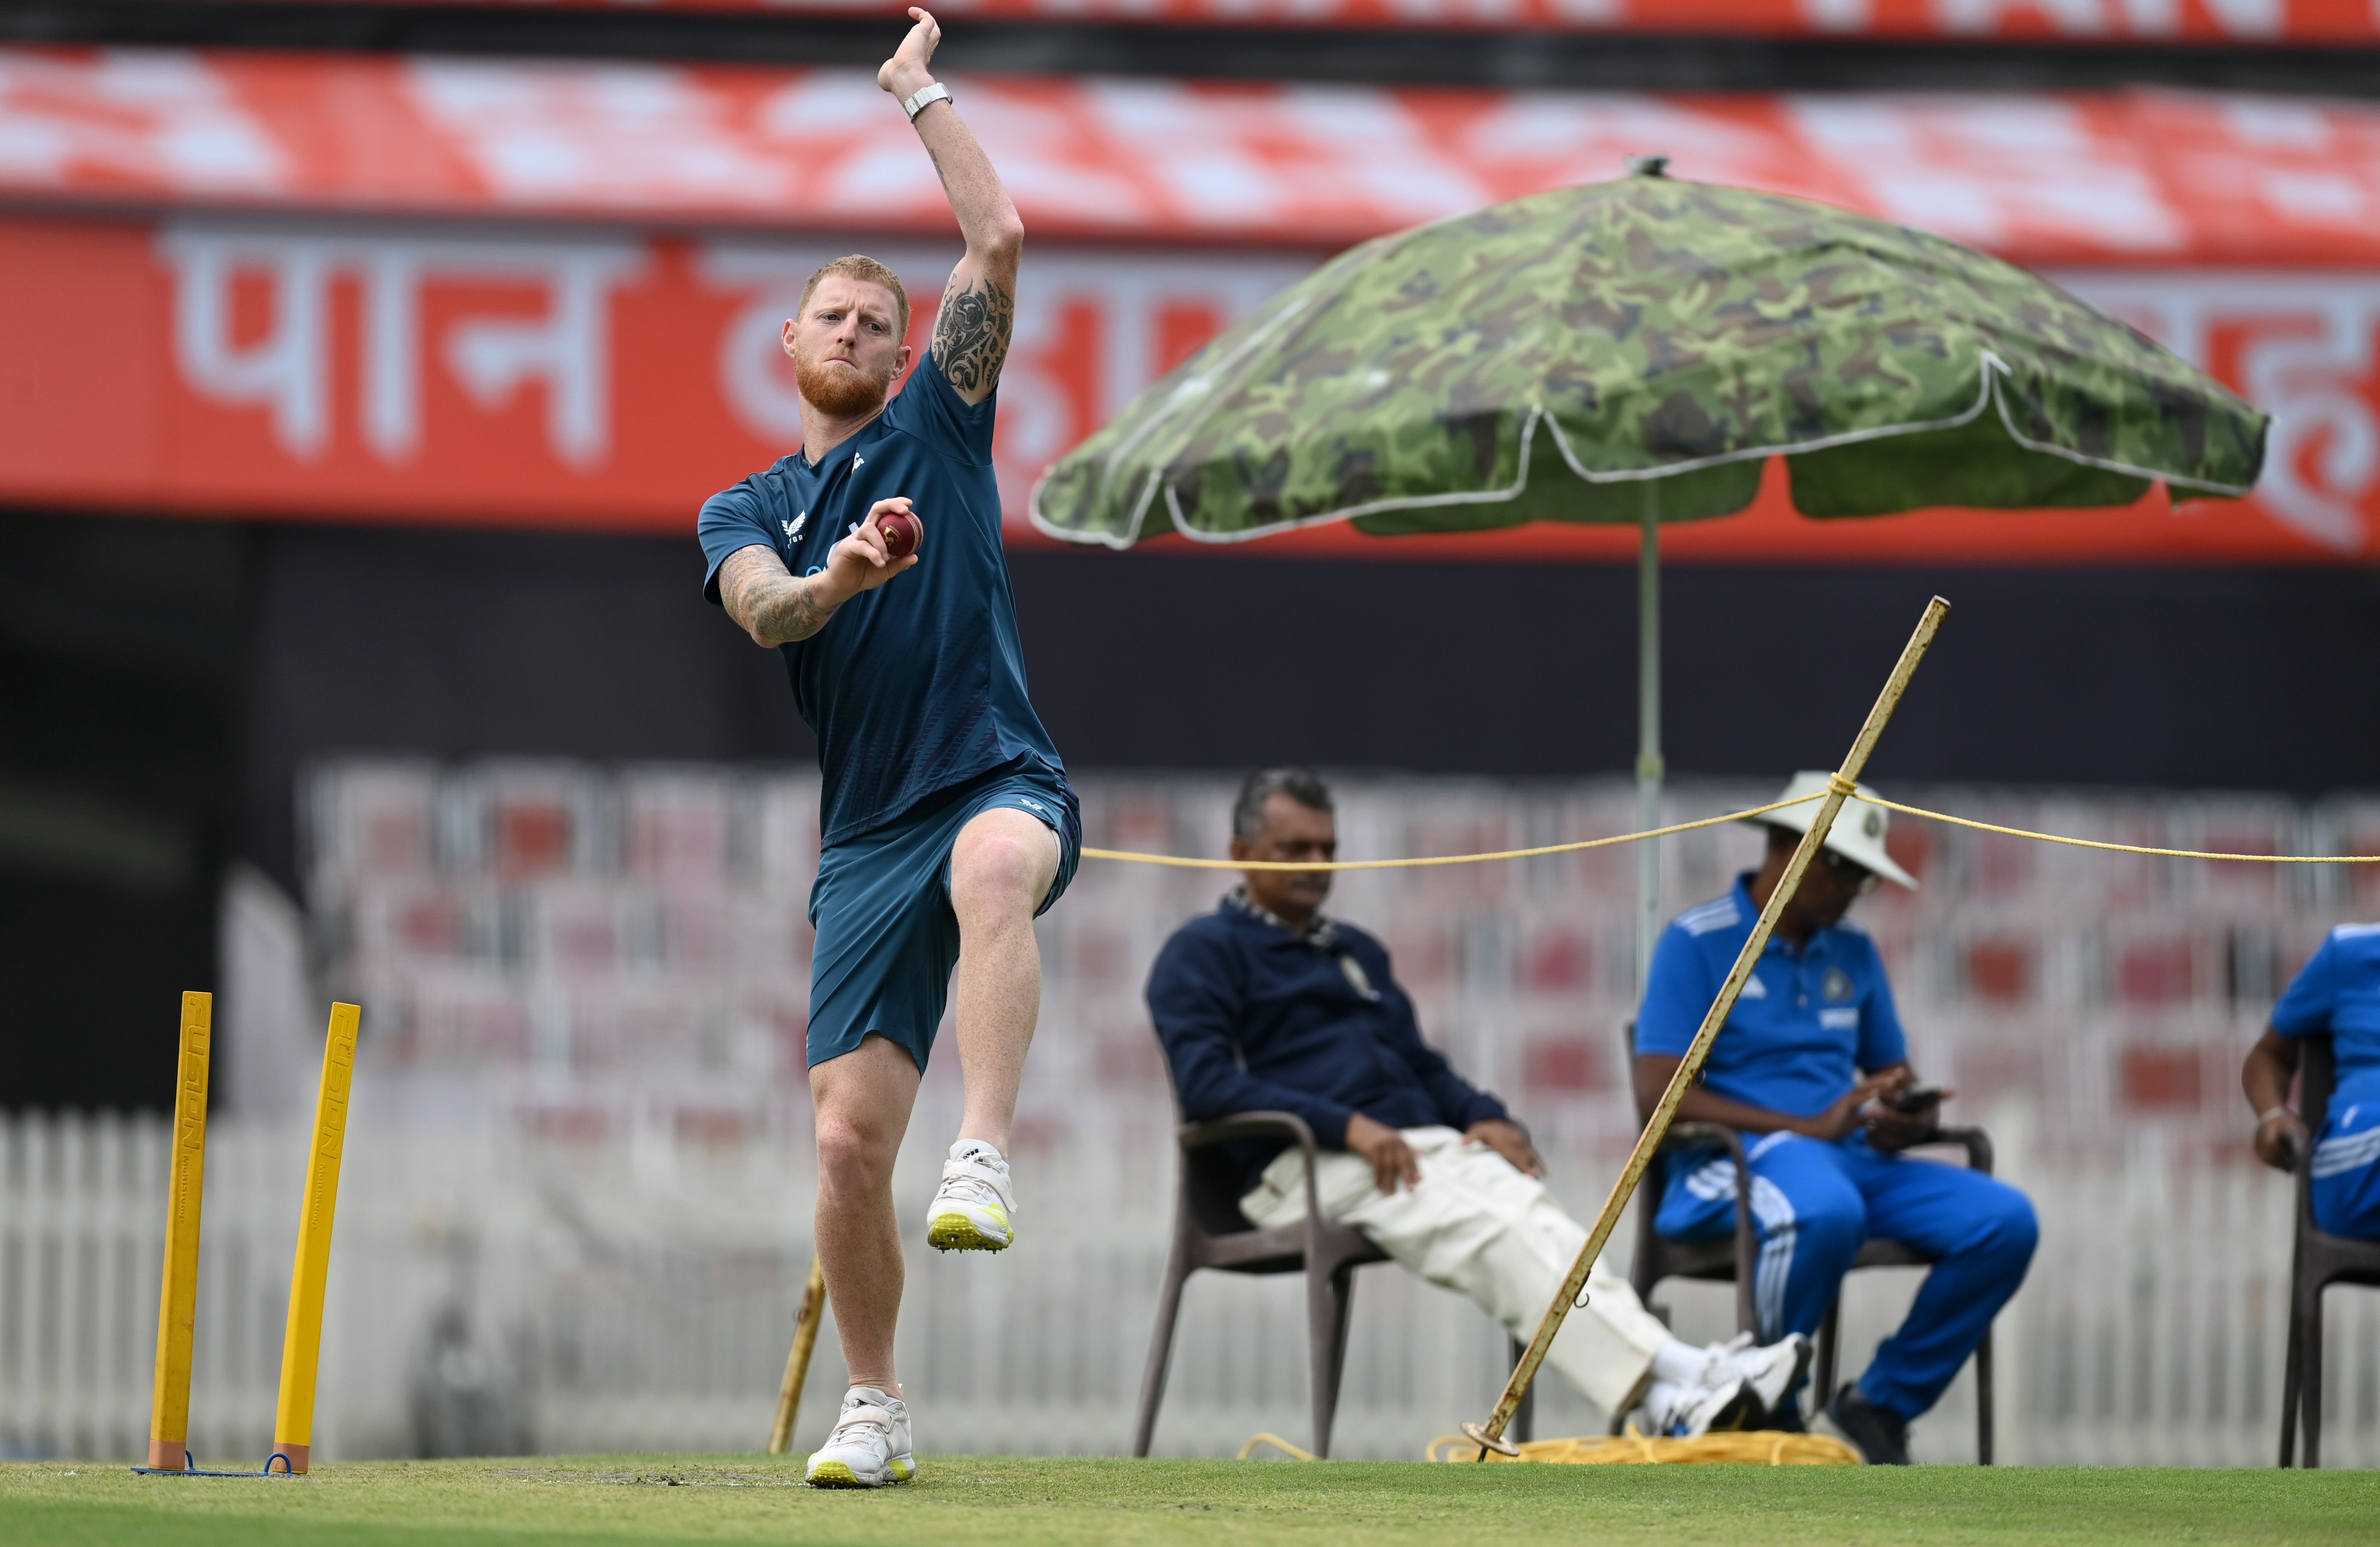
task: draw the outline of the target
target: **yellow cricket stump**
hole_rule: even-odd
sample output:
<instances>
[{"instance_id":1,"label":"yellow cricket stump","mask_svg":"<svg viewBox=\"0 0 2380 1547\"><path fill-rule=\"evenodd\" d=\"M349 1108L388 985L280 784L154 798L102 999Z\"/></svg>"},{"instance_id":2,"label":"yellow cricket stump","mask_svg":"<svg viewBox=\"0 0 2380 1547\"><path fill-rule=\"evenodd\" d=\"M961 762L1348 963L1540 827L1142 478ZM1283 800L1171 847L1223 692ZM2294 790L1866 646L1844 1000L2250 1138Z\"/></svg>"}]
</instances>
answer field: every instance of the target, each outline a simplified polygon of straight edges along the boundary
<instances>
[{"instance_id":1,"label":"yellow cricket stump","mask_svg":"<svg viewBox=\"0 0 2380 1547\"><path fill-rule=\"evenodd\" d=\"M304 1205L297 1244L285 1336L273 1456L265 1464L268 1473L277 1459L294 1475L308 1472L327 1275L359 1017L358 1006L335 1002L331 1014L309 1160Z\"/></svg>"},{"instance_id":2,"label":"yellow cricket stump","mask_svg":"<svg viewBox=\"0 0 2380 1547\"><path fill-rule=\"evenodd\" d=\"M826 1289L821 1260L814 1254L801 1304L796 1313L795 1335L782 1381L777 1408L768 1446L769 1454L785 1454L788 1450L798 1407L826 1302Z\"/></svg>"},{"instance_id":3,"label":"yellow cricket stump","mask_svg":"<svg viewBox=\"0 0 2380 1547\"><path fill-rule=\"evenodd\" d=\"M1486 1423L1463 1421L1462 1432L1479 1447L1476 1459L1485 1461L1491 1451L1512 1458L1523 1453L1502 1438L1569 1311L1578 1303L1590 1273L1672 1122L1684 1094L1698 1078L1719 1029L1730 1017L1743 985L1765 950L1778 921L1817 853L1909 683L1950 608L1939 596L1932 598L1804 835L1638 1142L1585 1242Z\"/></svg>"},{"instance_id":4,"label":"yellow cricket stump","mask_svg":"<svg viewBox=\"0 0 2380 1547\"><path fill-rule=\"evenodd\" d=\"M152 1469L178 1470L187 1467L188 1411L202 1199L211 1033L212 995L191 991L183 995L167 1222L156 1350L148 1465Z\"/></svg>"}]
</instances>

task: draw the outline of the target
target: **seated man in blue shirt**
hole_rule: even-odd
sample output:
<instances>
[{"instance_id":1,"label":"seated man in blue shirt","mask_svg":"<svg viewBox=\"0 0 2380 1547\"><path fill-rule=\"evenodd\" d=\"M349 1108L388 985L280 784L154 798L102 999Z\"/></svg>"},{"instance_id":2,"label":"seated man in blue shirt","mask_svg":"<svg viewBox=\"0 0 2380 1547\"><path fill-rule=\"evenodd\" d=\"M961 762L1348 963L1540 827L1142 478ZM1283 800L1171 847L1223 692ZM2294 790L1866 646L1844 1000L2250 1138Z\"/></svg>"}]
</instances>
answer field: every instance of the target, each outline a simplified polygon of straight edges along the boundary
<instances>
[{"instance_id":1,"label":"seated man in blue shirt","mask_svg":"<svg viewBox=\"0 0 2380 1547\"><path fill-rule=\"evenodd\" d=\"M1911 888L1916 882L1886 853L1884 808L1855 799L1846 802L1817 860L1810 865L1677 1117L1742 1130L1754 1179L1753 1213L1762 1239L1754 1294L1763 1336L1815 1332L1836 1298L1840 1278L1869 1235L1894 1239L1937 1258L1900 1328L1880 1346L1865 1373L1833 1395L1828 1413L1871 1463L1907 1464L1906 1425L1936 1402L2023 1278L2038 1237L2033 1208L2018 1190L1973 1170L1900 1155L1937 1129L1941 1096L1916 1083L1881 961L1870 937L1843 920L1850 904L1883 876ZM1640 1109L1649 1110L1668 1086L1816 810L1805 804L1758 819L1771 828L1765 863L1720 897L1681 913L1658 943L1637 1025L1634 1081ZM1673 1158L1656 1226L1673 1239L1717 1239L1734 1228L1733 1164L1713 1154ZM1798 774L1780 800L1824 792L1828 774Z\"/></svg>"},{"instance_id":2,"label":"seated man in blue shirt","mask_svg":"<svg viewBox=\"0 0 2380 1547\"><path fill-rule=\"evenodd\" d=\"M1430 1281L1468 1295L1518 1337L1531 1336L1587 1238L1549 1197L1532 1142L1496 1098L1467 1084L1422 1040L1411 1003L1393 978L1387 952L1370 936L1318 912L1330 887L1330 871L1251 871L1217 911L1190 921L1168 942L1153 968L1147 997L1185 1116L1197 1121L1251 1110L1285 1110L1304 1118L1324 1148L1315 1177L1321 1208ZM1630 1286L1596 1264L1585 1308L1568 1318L1548 1352L1549 1361L1606 1412L1637 1410L1649 1432L1675 1435L1759 1424L1807 1366L1808 1339L1794 1335L1770 1347L1683 1345L1641 1306ZM1275 769L1250 777L1235 804L1231 855L1237 861L1327 862L1336 853L1330 793L1309 769ZM1244 1188L1242 1212L1260 1227L1288 1225L1305 1217L1304 1154L1277 1142L1232 1146Z\"/></svg>"},{"instance_id":3,"label":"seated man in blue shirt","mask_svg":"<svg viewBox=\"0 0 2380 1547\"><path fill-rule=\"evenodd\" d=\"M2326 1234L2380 1240L2380 923L2337 926L2292 981L2271 1016L2269 1028L2251 1051L2241 1073L2244 1091L2258 1117L2255 1153L2268 1164L2288 1171L2312 1145L2312 1205L2315 1225ZM2297 1070L2303 1037L2325 1034L2332 1036L2337 1081L2321 1134L2311 1135L2304 1121L2287 1105L2289 1084Z\"/></svg>"}]
</instances>

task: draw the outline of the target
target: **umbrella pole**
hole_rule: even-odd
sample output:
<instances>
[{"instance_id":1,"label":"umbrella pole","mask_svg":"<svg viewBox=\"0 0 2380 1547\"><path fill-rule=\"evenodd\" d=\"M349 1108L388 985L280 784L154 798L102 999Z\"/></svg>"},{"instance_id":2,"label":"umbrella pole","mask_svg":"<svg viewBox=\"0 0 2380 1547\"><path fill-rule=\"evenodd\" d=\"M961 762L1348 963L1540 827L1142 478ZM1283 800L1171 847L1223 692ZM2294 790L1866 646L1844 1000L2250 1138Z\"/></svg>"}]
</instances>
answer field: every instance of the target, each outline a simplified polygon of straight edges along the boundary
<instances>
[{"instance_id":1,"label":"umbrella pole","mask_svg":"<svg viewBox=\"0 0 2380 1547\"><path fill-rule=\"evenodd\" d=\"M1665 767L1661 753L1659 579L1659 480L1643 481L1639 572L1639 751L1636 762L1639 831L1659 827ZM1659 927L1660 856L1658 839L1636 844L1638 867L1634 949L1634 993L1640 999L1648 980L1650 961Z\"/></svg>"}]
</instances>

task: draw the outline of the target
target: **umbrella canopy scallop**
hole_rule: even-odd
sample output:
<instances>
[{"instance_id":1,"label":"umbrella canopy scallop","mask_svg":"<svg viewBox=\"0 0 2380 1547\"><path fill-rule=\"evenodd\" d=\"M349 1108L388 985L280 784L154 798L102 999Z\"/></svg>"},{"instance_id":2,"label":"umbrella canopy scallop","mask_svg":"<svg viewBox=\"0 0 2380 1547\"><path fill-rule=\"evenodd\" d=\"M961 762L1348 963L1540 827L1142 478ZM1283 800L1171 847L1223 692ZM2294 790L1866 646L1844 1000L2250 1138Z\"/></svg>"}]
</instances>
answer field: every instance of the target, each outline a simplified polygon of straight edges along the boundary
<instances>
[{"instance_id":1,"label":"umbrella canopy scallop","mask_svg":"<svg viewBox=\"0 0 2380 1547\"><path fill-rule=\"evenodd\" d=\"M1030 502L1035 525L1059 538L1121 548L1173 528L1203 541L1233 541L1339 519L1377 534L1481 529L1536 521L1639 523L1650 491L1665 522L1726 515L1753 501L1767 457L1786 457L1795 508L1815 518L1878 514L1939 505L2021 508L2128 504L2159 480L2190 496L2244 494L2260 471L2267 417L2204 373L2035 274L1928 234L1805 199L1667 178L1656 172L1532 197L1368 242L1344 252L1211 342L1047 473Z\"/></svg>"}]
</instances>

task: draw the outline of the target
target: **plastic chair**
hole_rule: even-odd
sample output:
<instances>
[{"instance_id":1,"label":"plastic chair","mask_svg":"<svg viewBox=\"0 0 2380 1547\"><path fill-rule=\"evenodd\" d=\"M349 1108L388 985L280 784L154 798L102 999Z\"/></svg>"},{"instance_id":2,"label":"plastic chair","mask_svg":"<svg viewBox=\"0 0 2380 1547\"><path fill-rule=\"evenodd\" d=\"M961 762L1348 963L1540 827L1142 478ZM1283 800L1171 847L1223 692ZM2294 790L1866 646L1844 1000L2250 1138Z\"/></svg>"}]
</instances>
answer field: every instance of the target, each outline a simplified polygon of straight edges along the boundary
<instances>
[{"instance_id":1,"label":"plastic chair","mask_svg":"<svg viewBox=\"0 0 2380 1547\"><path fill-rule=\"evenodd\" d=\"M1290 1112L1253 1111L1206 1122L1182 1124L1177 1131L1181 1163L1172 1241L1139 1401L1132 1455L1147 1456L1164 1390L1182 1293L1190 1275L1200 1269L1255 1275L1305 1273L1306 1285L1313 1454L1327 1458L1344 1359L1354 1268L1389 1258L1354 1227L1329 1222L1319 1211L1314 1166L1320 1148L1308 1124ZM1298 1224L1267 1228L1255 1227L1239 1210L1239 1178L1213 1148L1231 1140L1289 1137L1306 1156L1306 1215Z\"/></svg>"},{"instance_id":2,"label":"plastic chair","mask_svg":"<svg viewBox=\"0 0 2380 1547\"><path fill-rule=\"evenodd\" d=\"M1654 1286L1670 1277L1734 1283L1738 1332L1758 1332L1754 1296L1755 1271L1760 1242L1750 1207L1751 1176L1742 1142L1732 1129L1702 1122L1675 1122L1643 1176L1637 1193L1637 1237L1629 1276L1640 1299L1649 1306ZM1723 1150L1735 1170L1735 1226L1729 1239L1685 1242L1662 1236L1655 1227L1659 1203L1667 1189L1667 1160L1677 1153L1711 1148Z\"/></svg>"},{"instance_id":3,"label":"plastic chair","mask_svg":"<svg viewBox=\"0 0 2380 1547\"><path fill-rule=\"evenodd\" d=\"M1754 1298L1754 1275L1761 1242L1750 1205L1752 1177L1741 1140L1731 1129L1707 1122L1674 1122L1643 1178L1637 1193L1638 1238L1629 1277L1640 1299L1650 1307L1654 1287L1668 1277L1734 1283L1738 1331L1760 1335ZM1735 1172L1735 1225L1730 1239L1690 1242L1674 1241L1657 1231L1656 1220L1667 1183L1667 1159L1680 1152L1713 1148L1724 1151ZM1979 1465L1994 1465L1995 1412L1991 1331L1987 1329L1975 1352ZM1814 1353L1812 1384L1822 1406L1834 1390L1840 1354L1840 1294L1821 1324ZM1937 1260L1899 1241L1871 1236L1855 1257L1850 1270L1892 1266L1930 1266ZM1924 1142L1964 1147L1970 1166L1989 1176L1995 1156L1988 1136L1977 1127L1940 1128ZM1634 1055L1633 1021L1622 1030L1632 1065ZM1611 1433L1622 1432L1625 1415L1614 1414Z\"/></svg>"},{"instance_id":4,"label":"plastic chair","mask_svg":"<svg viewBox=\"0 0 2380 1547\"><path fill-rule=\"evenodd\" d=\"M1318 1206L1314 1164L1320 1146L1304 1119L1286 1112L1255 1111L1201 1123L1183 1123L1176 1131L1181 1161L1173 1238L1139 1400L1132 1453L1137 1458L1148 1455L1168 1373L1182 1293L1191 1275L1202 1268L1250 1275L1304 1273L1306 1278L1313 1454L1327 1458L1344 1363L1354 1268L1390 1259L1357 1229L1323 1220ZM1252 1226L1239 1208L1240 1180L1213 1148L1235 1139L1289 1137L1306 1156L1307 1214L1295 1225L1266 1228ZM1524 1396L1509 1435L1522 1444L1533 1437L1534 1390ZM1510 1344L1512 1364L1516 1367L1525 1348L1517 1339Z\"/></svg>"},{"instance_id":5,"label":"plastic chair","mask_svg":"<svg viewBox=\"0 0 2380 1547\"><path fill-rule=\"evenodd\" d=\"M1992 1331L1987 1327L1975 1351L1978 1465L1994 1465L1995 1408ZM1839 1352L1840 1294L1822 1323L1815 1349L1813 1384L1824 1402L1835 1390ZM1900 1266L1932 1266L1938 1259L1897 1240L1871 1236L1855 1257L1851 1269ZM1967 1150L1969 1168L1992 1175L1994 1152L1988 1136L1977 1127L1938 1128L1924 1143L1958 1145Z\"/></svg>"},{"instance_id":6,"label":"plastic chair","mask_svg":"<svg viewBox=\"0 0 2380 1547\"><path fill-rule=\"evenodd\" d=\"M2380 1241L2334 1236L2317 1228L2312 1211L2312 1153L2298 1156L2289 1315L2278 1466L2292 1468L2298 1422L2302 1415L2304 1437L2303 1466L2318 1468L2322 1419L2324 1331L2321 1297L2334 1282L2380 1287ZM2331 1036L2324 1035L2304 1038L2301 1060L2301 1111L2311 1131L2320 1132L2336 1089L2335 1047Z\"/></svg>"}]
</instances>

